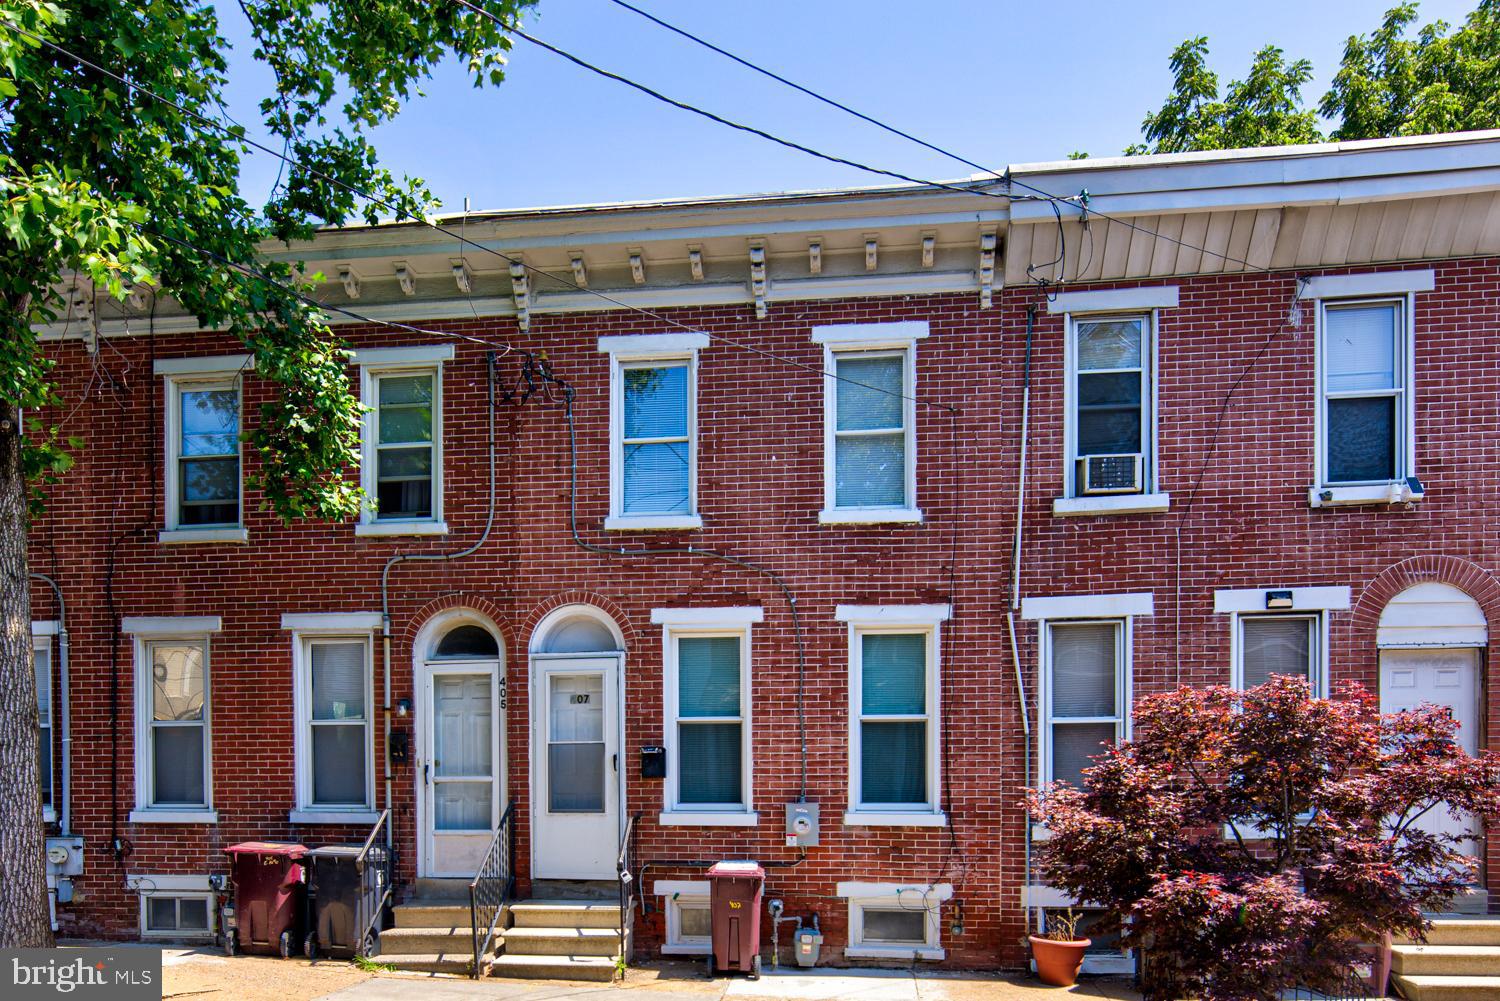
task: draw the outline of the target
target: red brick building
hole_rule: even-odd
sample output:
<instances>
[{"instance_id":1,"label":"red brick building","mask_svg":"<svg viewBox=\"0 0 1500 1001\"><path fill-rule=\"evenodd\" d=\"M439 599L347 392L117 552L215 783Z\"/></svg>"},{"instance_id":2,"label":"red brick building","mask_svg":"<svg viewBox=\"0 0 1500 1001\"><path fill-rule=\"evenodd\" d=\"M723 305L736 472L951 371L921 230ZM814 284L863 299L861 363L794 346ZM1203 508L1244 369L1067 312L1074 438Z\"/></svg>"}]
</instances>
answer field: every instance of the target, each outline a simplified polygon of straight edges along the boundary
<instances>
[{"instance_id":1,"label":"red brick building","mask_svg":"<svg viewBox=\"0 0 1500 1001\"><path fill-rule=\"evenodd\" d=\"M1031 883L1023 787L1076 774L1099 743L1128 733L1130 698L1183 683L1251 683L1273 671L1305 672L1321 691L1347 678L1375 687L1391 708L1426 698L1451 704L1478 748L1500 716L1487 668L1500 612L1500 451L1500 134L1033 165L972 183L974 193L906 187L470 215L468 247L420 225L348 229L278 254L329 276L326 296L349 343L368 415L362 481L380 506L357 524L278 524L243 485L257 458L237 442L267 392L235 342L160 304L108 305L54 334L67 430L88 442L32 532L37 582L33 615L50 714L52 832L82 838L82 871L57 874L63 934L185 937L210 931L207 874L225 871L223 847L244 840L358 841L389 807L402 880L471 877L510 804L519 897L566 880L613 880L626 821L636 814L636 957L703 952L704 861L752 857L768 867L767 895L824 931L824 962L926 961L973 967L1022 965L1026 926L1056 895ZM816 806L813 844L788 845L788 803ZM1491 876L1462 906L1487 911Z\"/></svg>"}]
</instances>

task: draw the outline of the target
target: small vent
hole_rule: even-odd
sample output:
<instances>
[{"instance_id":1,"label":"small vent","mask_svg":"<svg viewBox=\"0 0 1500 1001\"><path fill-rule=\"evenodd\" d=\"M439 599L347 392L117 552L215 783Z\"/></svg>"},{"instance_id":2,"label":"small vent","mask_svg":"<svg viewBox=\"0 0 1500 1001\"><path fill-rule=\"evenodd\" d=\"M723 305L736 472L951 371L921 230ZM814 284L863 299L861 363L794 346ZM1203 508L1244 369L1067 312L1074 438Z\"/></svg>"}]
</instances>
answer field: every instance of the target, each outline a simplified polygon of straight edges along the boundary
<instances>
[{"instance_id":1,"label":"small vent","mask_svg":"<svg viewBox=\"0 0 1500 1001\"><path fill-rule=\"evenodd\" d=\"M1142 457L1138 454L1102 454L1080 457L1077 461L1077 479L1079 493L1086 495L1140 493L1142 489Z\"/></svg>"}]
</instances>

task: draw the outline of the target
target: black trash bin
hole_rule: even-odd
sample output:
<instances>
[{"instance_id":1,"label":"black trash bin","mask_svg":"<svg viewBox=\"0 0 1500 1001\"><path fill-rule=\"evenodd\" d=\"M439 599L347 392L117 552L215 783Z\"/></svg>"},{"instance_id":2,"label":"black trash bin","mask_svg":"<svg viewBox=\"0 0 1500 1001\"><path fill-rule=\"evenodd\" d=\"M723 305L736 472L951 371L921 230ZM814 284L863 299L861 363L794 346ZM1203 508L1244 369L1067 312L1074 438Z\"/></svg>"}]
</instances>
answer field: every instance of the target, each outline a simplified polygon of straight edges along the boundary
<instances>
[{"instance_id":1,"label":"black trash bin","mask_svg":"<svg viewBox=\"0 0 1500 1001\"><path fill-rule=\"evenodd\" d=\"M308 933L304 941L304 952L310 960L320 953L350 958L357 955L367 957L378 954L384 902L390 888L390 871L387 852L379 846L335 845L311 849L304 858L308 868Z\"/></svg>"}]
</instances>

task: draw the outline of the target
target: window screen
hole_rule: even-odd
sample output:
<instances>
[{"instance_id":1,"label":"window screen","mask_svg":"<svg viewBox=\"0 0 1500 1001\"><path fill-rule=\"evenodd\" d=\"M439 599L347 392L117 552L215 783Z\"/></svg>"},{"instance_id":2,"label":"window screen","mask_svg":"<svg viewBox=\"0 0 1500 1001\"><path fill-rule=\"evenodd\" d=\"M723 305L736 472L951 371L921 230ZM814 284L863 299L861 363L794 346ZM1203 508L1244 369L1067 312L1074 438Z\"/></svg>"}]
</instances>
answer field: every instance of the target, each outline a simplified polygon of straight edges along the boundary
<instances>
[{"instance_id":1,"label":"window screen","mask_svg":"<svg viewBox=\"0 0 1500 1001\"><path fill-rule=\"evenodd\" d=\"M311 759L312 800L315 805L340 806L367 805L368 716L367 695L367 643L362 640L333 640L309 642Z\"/></svg>"},{"instance_id":2,"label":"window screen","mask_svg":"<svg viewBox=\"0 0 1500 1001\"><path fill-rule=\"evenodd\" d=\"M1242 686L1248 688L1268 682L1273 674L1291 675L1313 680L1313 669L1316 662L1317 616L1278 615L1244 617L1240 618L1241 638L1241 666Z\"/></svg>"},{"instance_id":3,"label":"window screen","mask_svg":"<svg viewBox=\"0 0 1500 1001\"><path fill-rule=\"evenodd\" d=\"M376 480L377 520L410 520L432 518L433 511L435 373L388 375L377 378L377 403Z\"/></svg>"},{"instance_id":4,"label":"window screen","mask_svg":"<svg viewBox=\"0 0 1500 1001\"><path fill-rule=\"evenodd\" d=\"M1394 302L1329 305L1324 312L1324 370L1327 479L1333 483L1388 482L1401 476L1400 449L1404 394L1402 356L1404 320L1401 304Z\"/></svg>"},{"instance_id":5,"label":"window screen","mask_svg":"<svg viewBox=\"0 0 1500 1001\"><path fill-rule=\"evenodd\" d=\"M239 391L236 387L183 389L179 394L178 491L178 523L183 526L235 525L240 521L240 469L239 442L240 404Z\"/></svg>"},{"instance_id":6,"label":"window screen","mask_svg":"<svg viewBox=\"0 0 1500 1001\"><path fill-rule=\"evenodd\" d=\"M1081 321L1076 324L1076 453L1080 456L1103 454L1138 454L1143 452L1146 382L1145 319L1137 318Z\"/></svg>"},{"instance_id":7,"label":"window screen","mask_svg":"<svg viewBox=\"0 0 1500 1001\"><path fill-rule=\"evenodd\" d=\"M846 354L835 356L835 386L834 450L835 506L841 508L908 507L906 492L908 433L905 421L905 353L876 355Z\"/></svg>"},{"instance_id":8,"label":"window screen","mask_svg":"<svg viewBox=\"0 0 1500 1001\"><path fill-rule=\"evenodd\" d=\"M689 407L689 367L686 361L662 365L623 368L624 391L621 454L623 475L621 509L624 514L692 513L690 482L692 466Z\"/></svg>"},{"instance_id":9,"label":"window screen","mask_svg":"<svg viewBox=\"0 0 1500 1001\"><path fill-rule=\"evenodd\" d=\"M929 805L928 772L927 633L863 633L859 635L861 700L860 739L860 800L867 804Z\"/></svg>"},{"instance_id":10,"label":"window screen","mask_svg":"<svg viewBox=\"0 0 1500 1001\"><path fill-rule=\"evenodd\" d=\"M206 661L204 644L172 643L152 643L147 647L149 659L150 709L149 732L151 767L151 806L207 806L206 785L207 759L206 720Z\"/></svg>"},{"instance_id":11,"label":"window screen","mask_svg":"<svg viewBox=\"0 0 1500 1001\"><path fill-rule=\"evenodd\" d=\"M678 712L678 801L683 804L742 804L743 796L741 658L741 637L677 637Z\"/></svg>"},{"instance_id":12,"label":"window screen","mask_svg":"<svg viewBox=\"0 0 1500 1001\"><path fill-rule=\"evenodd\" d=\"M1056 623L1049 626L1051 664L1050 697L1051 779L1082 786L1083 771L1093 765L1094 756L1119 738L1123 716L1120 695L1122 625L1118 622Z\"/></svg>"},{"instance_id":13,"label":"window screen","mask_svg":"<svg viewBox=\"0 0 1500 1001\"><path fill-rule=\"evenodd\" d=\"M926 909L884 908L867 908L862 908L863 924L861 939L863 943L922 946L926 944L927 928L927 913Z\"/></svg>"},{"instance_id":14,"label":"window screen","mask_svg":"<svg viewBox=\"0 0 1500 1001\"><path fill-rule=\"evenodd\" d=\"M678 902L679 924L679 939L684 942L705 942L711 939L711 912L708 902Z\"/></svg>"}]
</instances>

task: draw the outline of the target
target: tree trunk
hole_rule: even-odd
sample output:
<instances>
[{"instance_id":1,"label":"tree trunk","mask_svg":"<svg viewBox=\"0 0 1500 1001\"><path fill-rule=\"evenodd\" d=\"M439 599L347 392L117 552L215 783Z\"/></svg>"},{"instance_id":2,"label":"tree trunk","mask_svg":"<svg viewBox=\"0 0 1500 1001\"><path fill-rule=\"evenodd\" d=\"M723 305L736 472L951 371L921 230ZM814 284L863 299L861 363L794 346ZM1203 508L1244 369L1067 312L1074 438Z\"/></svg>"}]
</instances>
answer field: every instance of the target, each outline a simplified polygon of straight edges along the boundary
<instances>
[{"instance_id":1,"label":"tree trunk","mask_svg":"<svg viewBox=\"0 0 1500 1001\"><path fill-rule=\"evenodd\" d=\"M0 777L0 921L0 948L53 947L45 872L45 845L39 772L39 723L31 631L30 581L27 533L27 487L22 470L20 416L13 404L0 400Z\"/></svg>"}]
</instances>

